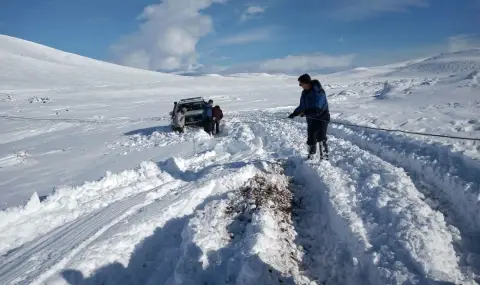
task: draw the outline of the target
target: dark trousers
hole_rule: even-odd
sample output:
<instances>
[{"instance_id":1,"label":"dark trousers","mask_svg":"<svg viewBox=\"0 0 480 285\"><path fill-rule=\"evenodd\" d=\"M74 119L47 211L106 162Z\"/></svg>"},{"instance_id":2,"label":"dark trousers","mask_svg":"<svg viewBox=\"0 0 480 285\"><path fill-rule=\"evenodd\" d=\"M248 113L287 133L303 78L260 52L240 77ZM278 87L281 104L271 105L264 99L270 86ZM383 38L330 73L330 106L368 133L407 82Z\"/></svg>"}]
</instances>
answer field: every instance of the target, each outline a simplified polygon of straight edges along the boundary
<instances>
[{"instance_id":1,"label":"dark trousers","mask_svg":"<svg viewBox=\"0 0 480 285\"><path fill-rule=\"evenodd\" d=\"M213 130L213 119L211 118L206 118L208 119L204 119L204 131L208 133L209 134L211 134Z\"/></svg>"},{"instance_id":2,"label":"dark trousers","mask_svg":"<svg viewBox=\"0 0 480 285\"><path fill-rule=\"evenodd\" d=\"M184 127L174 127L174 131L181 133L185 132L184 131Z\"/></svg>"},{"instance_id":3,"label":"dark trousers","mask_svg":"<svg viewBox=\"0 0 480 285\"><path fill-rule=\"evenodd\" d=\"M328 121L324 121L311 119L307 119L307 133L308 137L307 140L307 144L309 147L309 152L312 154L316 153L316 144L320 142L322 143L325 150L328 154L327 137Z\"/></svg>"},{"instance_id":4,"label":"dark trousers","mask_svg":"<svg viewBox=\"0 0 480 285\"><path fill-rule=\"evenodd\" d=\"M219 134L220 130L219 128L220 122L220 120L216 119L218 120L215 120L213 124L213 128L212 132L216 132L214 133Z\"/></svg>"}]
</instances>

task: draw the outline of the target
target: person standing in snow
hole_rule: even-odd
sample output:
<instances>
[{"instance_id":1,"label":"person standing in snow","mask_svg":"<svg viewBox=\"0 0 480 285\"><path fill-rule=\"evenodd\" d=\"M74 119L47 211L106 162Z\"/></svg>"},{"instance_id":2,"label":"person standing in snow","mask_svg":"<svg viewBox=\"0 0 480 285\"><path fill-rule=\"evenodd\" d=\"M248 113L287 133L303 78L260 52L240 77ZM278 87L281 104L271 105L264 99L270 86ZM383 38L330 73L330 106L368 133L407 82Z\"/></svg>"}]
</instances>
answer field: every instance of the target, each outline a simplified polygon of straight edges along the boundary
<instances>
[{"instance_id":1,"label":"person standing in snow","mask_svg":"<svg viewBox=\"0 0 480 285\"><path fill-rule=\"evenodd\" d=\"M202 119L203 117L204 130L211 136L213 136L212 130L213 128L213 109L212 104L213 106L213 100L209 100L208 103L205 104L203 110Z\"/></svg>"},{"instance_id":2,"label":"person standing in snow","mask_svg":"<svg viewBox=\"0 0 480 285\"><path fill-rule=\"evenodd\" d=\"M178 112L174 114L173 121L174 131L179 131L177 132L182 133L184 132L185 122L185 115L187 111L186 108L181 108Z\"/></svg>"},{"instance_id":3,"label":"person standing in snow","mask_svg":"<svg viewBox=\"0 0 480 285\"><path fill-rule=\"evenodd\" d=\"M216 132L214 133L219 134L220 130L219 131L220 121L223 117L223 113L219 106L217 104L212 110L213 119L214 121L213 132Z\"/></svg>"},{"instance_id":4,"label":"person standing in snow","mask_svg":"<svg viewBox=\"0 0 480 285\"><path fill-rule=\"evenodd\" d=\"M324 159L322 148L322 144L325 152L325 157L328 161L327 130L330 120L330 116L326 93L318 80L312 80L308 74L304 74L298 78L299 85L303 88L300 100L300 104L288 118L292 119L297 116L306 117L307 125L307 130L308 160L316 153L317 149L316 145L321 143L320 148L320 157Z\"/></svg>"}]
</instances>

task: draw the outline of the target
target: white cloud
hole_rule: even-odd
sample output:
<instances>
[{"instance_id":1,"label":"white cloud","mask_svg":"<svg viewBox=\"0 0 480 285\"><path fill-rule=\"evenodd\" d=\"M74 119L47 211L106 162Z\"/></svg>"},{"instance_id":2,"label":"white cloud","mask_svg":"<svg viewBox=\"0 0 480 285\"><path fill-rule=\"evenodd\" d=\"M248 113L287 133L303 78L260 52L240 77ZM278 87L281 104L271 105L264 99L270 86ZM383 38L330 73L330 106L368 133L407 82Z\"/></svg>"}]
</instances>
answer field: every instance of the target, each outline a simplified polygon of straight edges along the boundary
<instances>
[{"instance_id":1,"label":"white cloud","mask_svg":"<svg viewBox=\"0 0 480 285\"><path fill-rule=\"evenodd\" d=\"M144 22L139 27L138 31L130 35L124 37L117 43L110 47L115 56L115 61L121 64L144 69L169 71L180 69L187 69L197 63L196 45L201 38L209 33L213 30L212 18L199 12L215 3L222 3L229 0L163 0L161 4L151 5L145 8L143 13L138 18Z\"/></svg>"},{"instance_id":2,"label":"white cloud","mask_svg":"<svg viewBox=\"0 0 480 285\"><path fill-rule=\"evenodd\" d=\"M360 20L377 15L378 14L389 12L404 12L411 8L425 8L429 6L429 0L364 0L360 1L356 0L339 0L335 2L335 8L329 14L336 19L346 21L353 21Z\"/></svg>"},{"instance_id":3,"label":"white cloud","mask_svg":"<svg viewBox=\"0 0 480 285\"><path fill-rule=\"evenodd\" d=\"M470 34L461 34L463 35L459 35L453 36L448 38L448 47L450 52L454 52L464 50L480 47L480 37L476 35Z\"/></svg>"},{"instance_id":4,"label":"white cloud","mask_svg":"<svg viewBox=\"0 0 480 285\"><path fill-rule=\"evenodd\" d=\"M251 6L247 9L246 13L251 14L262 13L266 10L264 8L256 6Z\"/></svg>"},{"instance_id":5,"label":"white cloud","mask_svg":"<svg viewBox=\"0 0 480 285\"><path fill-rule=\"evenodd\" d=\"M335 56L328 55L320 53L315 54L301 55L291 55L281 58L271 59L263 61L237 65L228 68L224 73L253 72L276 73L295 74L305 72L312 72L329 69L333 69L346 68L351 66L355 56L354 54Z\"/></svg>"},{"instance_id":6,"label":"white cloud","mask_svg":"<svg viewBox=\"0 0 480 285\"><path fill-rule=\"evenodd\" d=\"M480 48L480 35L468 34L458 35L447 38L443 41L435 43L422 45L400 46L396 48L388 49L384 49L381 47L371 47L366 51L357 54L354 63L355 66L362 66L366 67L373 66L378 66L382 65L408 61L412 60L423 59L435 56L442 53L453 52L476 48Z\"/></svg>"},{"instance_id":7,"label":"white cloud","mask_svg":"<svg viewBox=\"0 0 480 285\"><path fill-rule=\"evenodd\" d=\"M265 8L258 6L249 6L242 14L240 18L241 21L244 21L249 19L253 17L258 14L261 14L265 12L266 8Z\"/></svg>"},{"instance_id":8,"label":"white cloud","mask_svg":"<svg viewBox=\"0 0 480 285\"><path fill-rule=\"evenodd\" d=\"M229 37L224 38L217 41L217 45L233 45L242 44L261 41L270 40L272 36L275 32L275 28L260 28L262 29L257 29L233 35Z\"/></svg>"},{"instance_id":9,"label":"white cloud","mask_svg":"<svg viewBox=\"0 0 480 285\"><path fill-rule=\"evenodd\" d=\"M311 55L298 55L296 56L290 55L283 58L267 60L260 64L260 69L266 72L296 72L304 70L315 70L327 68L333 68L346 67L351 65L354 55L331 56L324 54L313 54Z\"/></svg>"}]
</instances>

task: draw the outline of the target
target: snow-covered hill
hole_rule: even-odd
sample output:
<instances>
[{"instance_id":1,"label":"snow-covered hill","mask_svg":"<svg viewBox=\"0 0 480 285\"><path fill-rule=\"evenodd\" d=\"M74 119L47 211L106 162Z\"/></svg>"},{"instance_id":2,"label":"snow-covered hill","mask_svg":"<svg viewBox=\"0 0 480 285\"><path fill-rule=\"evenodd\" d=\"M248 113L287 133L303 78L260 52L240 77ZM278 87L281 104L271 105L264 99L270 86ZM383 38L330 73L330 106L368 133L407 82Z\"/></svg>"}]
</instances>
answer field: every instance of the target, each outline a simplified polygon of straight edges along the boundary
<instances>
[{"instance_id":1,"label":"snow-covered hill","mask_svg":"<svg viewBox=\"0 0 480 285\"><path fill-rule=\"evenodd\" d=\"M450 75L460 73L469 73L480 70L480 48L478 49L474 49L438 55L413 64L408 65L399 69L398 71L407 72L416 72L430 74Z\"/></svg>"},{"instance_id":2,"label":"snow-covered hill","mask_svg":"<svg viewBox=\"0 0 480 285\"><path fill-rule=\"evenodd\" d=\"M478 142L409 135L331 124L329 129L330 161L305 161L306 124L302 118L291 120L286 118L298 103L300 92L295 76L259 74L189 77L137 70L85 58L6 36L0 37L0 284L46 284L50 285L237 284L478 284L480 280L480 146ZM327 90L332 117L336 122L480 138L480 88L478 84L478 51L472 50L386 66L356 69L318 77ZM225 111L221 135L212 139L201 130L192 128L182 135L170 132L168 117L173 101L194 96L210 98Z\"/></svg>"},{"instance_id":3,"label":"snow-covered hill","mask_svg":"<svg viewBox=\"0 0 480 285\"><path fill-rule=\"evenodd\" d=\"M87 85L92 85L101 86L133 84L155 82L159 83L167 79L172 79L173 75L150 72L107 63L73 54L56 50L42 45L4 35L0 35L0 80L3 89L11 89L24 88L28 89L41 88L74 88Z\"/></svg>"},{"instance_id":4,"label":"snow-covered hill","mask_svg":"<svg viewBox=\"0 0 480 285\"><path fill-rule=\"evenodd\" d=\"M453 75L466 74L480 71L480 48L442 54L426 58L413 60L381 66L369 67L360 67L327 75L325 77L334 79L343 77L347 80L356 80L362 78L391 78L444 77L448 77Z\"/></svg>"}]
</instances>

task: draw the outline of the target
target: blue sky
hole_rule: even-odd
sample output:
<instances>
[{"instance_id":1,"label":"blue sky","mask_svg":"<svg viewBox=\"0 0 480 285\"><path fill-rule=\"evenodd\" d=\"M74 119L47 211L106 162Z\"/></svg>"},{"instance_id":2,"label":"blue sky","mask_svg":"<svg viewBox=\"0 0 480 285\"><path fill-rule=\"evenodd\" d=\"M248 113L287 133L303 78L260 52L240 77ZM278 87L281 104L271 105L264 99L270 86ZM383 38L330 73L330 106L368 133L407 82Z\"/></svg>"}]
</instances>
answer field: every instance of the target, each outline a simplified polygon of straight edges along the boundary
<instances>
[{"instance_id":1,"label":"blue sky","mask_svg":"<svg viewBox=\"0 0 480 285\"><path fill-rule=\"evenodd\" d=\"M273 72L296 73L306 70L326 72L360 66L380 65L434 54L479 46L480 28L480 0L295 0L259 0L255 1L231 0L141 0L129 1L107 0L84 0L80 1L62 0L2 0L0 4L0 33L36 42L59 49L98 59L146 69L167 71L194 70L205 72Z\"/></svg>"}]
</instances>

